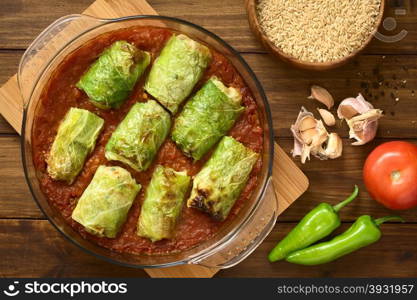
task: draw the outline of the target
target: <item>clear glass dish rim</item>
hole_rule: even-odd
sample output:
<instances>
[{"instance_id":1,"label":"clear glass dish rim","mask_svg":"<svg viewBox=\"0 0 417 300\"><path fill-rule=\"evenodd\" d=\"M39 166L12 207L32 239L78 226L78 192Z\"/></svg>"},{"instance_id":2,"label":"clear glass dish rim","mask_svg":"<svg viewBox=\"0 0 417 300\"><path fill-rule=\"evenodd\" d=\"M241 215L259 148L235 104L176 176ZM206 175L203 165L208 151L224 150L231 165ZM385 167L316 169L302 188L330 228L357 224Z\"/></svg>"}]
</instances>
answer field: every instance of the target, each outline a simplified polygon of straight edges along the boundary
<instances>
[{"instance_id":1,"label":"clear glass dish rim","mask_svg":"<svg viewBox=\"0 0 417 300\"><path fill-rule=\"evenodd\" d=\"M149 265L132 264L115 260L110 257L96 253L88 249L69 236L65 231L61 229L45 211L35 195L31 181L29 177L25 151L27 110L25 100L23 98L24 104L20 141L21 151L21 156L25 178L32 196L39 208L53 227L66 239L86 253L103 260L114 264L132 268L143 269L162 268L183 265L188 263L223 245L235 237L245 225L245 224L254 214L260 205L265 195L272 173L274 153L274 137L271 110L264 90L256 75L238 51L217 35L199 25L174 17L155 15L135 15L116 18L100 18L86 14L75 14L104 22L96 26L90 28L81 32L65 44L63 48L58 50L48 61L53 61L60 52L80 37L88 32L106 24L119 22L136 19L150 19L175 22L188 26L193 27L214 39L231 52L239 61L246 70L255 84L256 88L261 96L266 119L267 128L269 129L268 136L269 141L267 175L259 194L259 196L251 210L243 220L219 241L215 244L199 252L195 256L172 262L159 264ZM60 20L72 15L67 15L52 22L50 26L56 23ZM20 87L19 75L18 77L19 91ZM36 79L35 88L38 80L41 76ZM33 89L29 98L31 101ZM46 71L42 69L41 74Z\"/></svg>"}]
</instances>

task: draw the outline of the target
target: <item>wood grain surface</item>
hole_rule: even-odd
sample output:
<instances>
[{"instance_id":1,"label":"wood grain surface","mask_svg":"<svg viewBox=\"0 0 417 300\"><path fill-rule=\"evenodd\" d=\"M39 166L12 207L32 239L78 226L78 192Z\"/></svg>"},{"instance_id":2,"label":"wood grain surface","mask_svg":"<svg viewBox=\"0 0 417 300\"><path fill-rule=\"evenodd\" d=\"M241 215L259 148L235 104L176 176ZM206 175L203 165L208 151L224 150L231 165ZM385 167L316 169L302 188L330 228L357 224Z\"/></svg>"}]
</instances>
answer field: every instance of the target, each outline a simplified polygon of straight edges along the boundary
<instances>
[{"instance_id":1,"label":"wood grain surface","mask_svg":"<svg viewBox=\"0 0 417 300\"><path fill-rule=\"evenodd\" d=\"M406 277L417 276L417 209L399 213L407 220L407 224L387 224L382 227L384 235L380 242L333 263L315 267L300 267L285 263L268 264L266 255L276 242L286 234L305 213L322 201L337 203L351 192L353 184L357 183L361 189L360 197L340 214L345 222L351 222L360 215L367 214L378 217L393 213L378 204L369 197L361 181L363 163L367 155L377 145L388 140L405 139L417 144L417 2L410 0L403 1L407 12L403 17L394 15L393 1L388 1L388 16L394 16L397 22L397 29L384 34L394 35L404 28L409 32L406 38L394 44L384 43L375 39L358 59L339 69L323 72L297 70L267 55L251 34L247 23L243 0L228 0L226 6L224 0L199 1L177 0L148 0L159 14L182 18L203 26L219 35L242 53L257 75L265 89L271 105L274 122L274 131L280 144L288 154L293 146L289 128L302 105L314 111L318 105L307 98L310 84L315 83L327 87L338 101L361 92L377 107L384 109L386 115L381 121L377 137L373 142L362 147L349 146L346 124L334 129L344 137L344 153L342 158L325 162L313 160L303 165L298 164L310 179L310 186L307 192L283 214L270 236L254 253L238 266L218 272L217 277L318 277L362 277L383 276ZM0 256L0 276L36 277L41 276L70 276L74 277L105 276L135 277L148 276L144 271L111 265L84 253L61 237L46 220L32 199L25 183L19 155L19 138L12 128L0 117ZM34 37L56 18L72 13L78 13L90 5L93 0L43 0L2 0L2 8L0 12L0 85L16 72L18 62L24 50Z\"/></svg>"}]
</instances>

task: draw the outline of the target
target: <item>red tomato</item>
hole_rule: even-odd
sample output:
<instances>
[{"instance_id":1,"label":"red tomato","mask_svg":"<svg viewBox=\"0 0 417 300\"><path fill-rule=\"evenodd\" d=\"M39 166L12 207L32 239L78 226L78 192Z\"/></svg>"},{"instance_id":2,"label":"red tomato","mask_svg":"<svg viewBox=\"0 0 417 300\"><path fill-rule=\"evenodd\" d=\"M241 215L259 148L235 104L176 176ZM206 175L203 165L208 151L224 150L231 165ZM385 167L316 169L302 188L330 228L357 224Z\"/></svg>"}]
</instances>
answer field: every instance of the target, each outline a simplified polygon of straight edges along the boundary
<instances>
[{"instance_id":1,"label":"red tomato","mask_svg":"<svg viewBox=\"0 0 417 300\"><path fill-rule=\"evenodd\" d=\"M366 160L363 171L364 181L368 191L373 198L388 208L395 210L399 210L408 209L417 206L417 146L407 142L396 141L384 143L373 150Z\"/></svg>"}]
</instances>

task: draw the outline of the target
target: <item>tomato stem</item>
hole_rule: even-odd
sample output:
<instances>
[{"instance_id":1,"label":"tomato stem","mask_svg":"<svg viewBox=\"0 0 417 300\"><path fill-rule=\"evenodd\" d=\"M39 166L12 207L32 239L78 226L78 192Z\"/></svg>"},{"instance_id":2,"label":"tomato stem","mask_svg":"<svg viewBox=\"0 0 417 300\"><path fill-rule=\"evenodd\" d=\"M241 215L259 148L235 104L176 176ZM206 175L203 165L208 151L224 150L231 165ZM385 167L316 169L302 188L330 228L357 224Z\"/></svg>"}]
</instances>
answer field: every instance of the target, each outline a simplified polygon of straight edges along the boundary
<instances>
[{"instance_id":1,"label":"tomato stem","mask_svg":"<svg viewBox=\"0 0 417 300\"><path fill-rule=\"evenodd\" d=\"M401 172L397 170L395 170L391 172L391 177L392 181L396 182L396 181L400 180L401 176Z\"/></svg>"}]
</instances>

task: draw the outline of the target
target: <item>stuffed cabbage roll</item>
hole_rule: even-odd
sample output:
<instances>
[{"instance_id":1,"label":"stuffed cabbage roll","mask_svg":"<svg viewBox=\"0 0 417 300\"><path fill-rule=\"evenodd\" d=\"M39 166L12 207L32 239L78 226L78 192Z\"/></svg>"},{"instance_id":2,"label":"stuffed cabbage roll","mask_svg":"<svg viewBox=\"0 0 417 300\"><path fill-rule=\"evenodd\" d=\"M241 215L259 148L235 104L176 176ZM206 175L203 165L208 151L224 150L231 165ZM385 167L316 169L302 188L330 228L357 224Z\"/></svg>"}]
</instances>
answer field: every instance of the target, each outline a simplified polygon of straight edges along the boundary
<instances>
[{"instance_id":1,"label":"stuffed cabbage roll","mask_svg":"<svg viewBox=\"0 0 417 300\"><path fill-rule=\"evenodd\" d=\"M144 103L136 103L130 110L127 115L114 131L105 148L105 155L108 160L114 160L122 162L128 165L137 171L143 171L147 169L153 160L158 150L168 134L171 126L171 121L169 113L154 100L150 100Z\"/></svg>"},{"instance_id":2,"label":"stuffed cabbage roll","mask_svg":"<svg viewBox=\"0 0 417 300\"><path fill-rule=\"evenodd\" d=\"M240 114L244 109L241 105L241 95L239 91L232 87L227 88L218 78L212 77L207 82L186 104L181 112L175 121L172 138L185 154L192 157L196 160L201 159L206 152L209 151L214 144L229 131Z\"/></svg>"},{"instance_id":3,"label":"stuffed cabbage roll","mask_svg":"<svg viewBox=\"0 0 417 300\"><path fill-rule=\"evenodd\" d=\"M245 185L252 169L259 156L260 155L246 147L231 137L225 135L222 139L211 157L194 179L191 194L186 206L196 208L209 214L215 219L222 221L226 219L230 211Z\"/></svg>"},{"instance_id":4,"label":"stuffed cabbage roll","mask_svg":"<svg viewBox=\"0 0 417 300\"><path fill-rule=\"evenodd\" d=\"M148 52L139 50L133 45L125 41L116 41L110 47L103 51L99 58L93 63L85 74L80 79L76 86L80 89L84 90L93 104L100 108L106 109L111 108L118 108L130 94L134 87L136 82L145 70L149 64L151 56Z\"/></svg>"},{"instance_id":5,"label":"stuffed cabbage roll","mask_svg":"<svg viewBox=\"0 0 417 300\"><path fill-rule=\"evenodd\" d=\"M146 191L145 198L141 209L141 213L138 222L138 235L144 237L148 238L153 242L166 238L168 239L173 237L176 224L179 217L190 182L190 177L184 172L177 172L170 168L158 165L155 170L149 185Z\"/></svg>"},{"instance_id":6,"label":"stuffed cabbage roll","mask_svg":"<svg viewBox=\"0 0 417 300\"><path fill-rule=\"evenodd\" d=\"M169 40L154 63L151 70L145 85L145 90L154 97L171 112L175 114L179 105L191 92L196 83L198 82L211 59L211 54L209 49L205 46L200 44L184 35L173 35Z\"/></svg>"},{"instance_id":7,"label":"stuffed cabbage roll","mask_svg":"<svg viewBox=\"0 0 417 300\"><path fill-rule=\"evenodd\" d=\"M136 183L128 171L120 167L114 166L99 166L92 180L80 198L72 214L72 219L84 226L86 230L92 234L102 237L115 238L121 227L125 221L129 210L137 194L141 188L141 185Z\"/></svg>"},{"instance_id":8,"label":"stuffed cabbage roll","mask_svg":"<svg viewBox=\"0 0 417 300\"><path fill-rule=\"evenodd\" d=\"M81 170L87 157L94 149L97 138L103 127L104 120L93 113L83 109L74 108L70 108L58 128L57 134L51 148L47 161L47 172L53 179L66 181L67 183L71 184Z\"/></svg>"}]
</instances>

